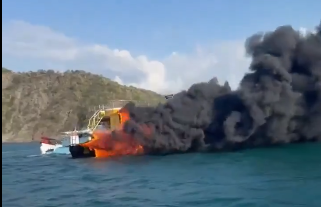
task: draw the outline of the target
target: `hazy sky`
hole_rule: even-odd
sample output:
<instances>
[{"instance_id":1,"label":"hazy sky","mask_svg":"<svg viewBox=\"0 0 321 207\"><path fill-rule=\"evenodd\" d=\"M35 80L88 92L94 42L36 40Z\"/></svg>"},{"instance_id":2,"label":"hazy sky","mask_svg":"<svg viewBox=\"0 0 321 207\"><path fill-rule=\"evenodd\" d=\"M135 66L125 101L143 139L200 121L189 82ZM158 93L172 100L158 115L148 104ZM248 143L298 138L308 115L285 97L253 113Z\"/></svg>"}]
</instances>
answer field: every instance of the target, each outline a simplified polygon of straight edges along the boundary
<instances>
[{"instance_id":1,"label":"hazy sky","mask_svg":"<svg viewBox=\"0 0 321 207\"><path fill-rule=\"evenodd\" d=\"M153 90L159 92L170 92L188 88L193 82L207 81L216 75L221 82L228 80L232 86L236 87L239 81L247 70L250 59L245 57L243 44L245 39L256 32L274 29L279 25L290 24L296 28L313 29L320 21L321 17L320 13L321 1L311 0L300 1L296 0L248 0L244 1L230 0L165 0L161 1L141 0L74 0L55 1L43 0L2 0L2 50L3 66L16 71L23 71L43 69L53 69L62 71L68 69L80 69L103 75L124 84L128 84Z\"/></svg>"}]
</instances>

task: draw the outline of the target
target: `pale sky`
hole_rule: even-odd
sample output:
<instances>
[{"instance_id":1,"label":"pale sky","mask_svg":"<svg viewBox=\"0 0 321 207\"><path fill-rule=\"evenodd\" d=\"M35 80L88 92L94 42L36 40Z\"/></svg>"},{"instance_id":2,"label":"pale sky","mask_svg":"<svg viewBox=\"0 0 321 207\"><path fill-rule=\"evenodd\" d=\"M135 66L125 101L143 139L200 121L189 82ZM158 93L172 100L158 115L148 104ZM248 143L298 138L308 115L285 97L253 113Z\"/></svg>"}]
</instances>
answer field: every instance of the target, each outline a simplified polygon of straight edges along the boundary
<instances>
[{"instance_id":1,"label":"pale sky","mask_svg":"<svg viewBox=\"0 0 321 207\"><path fill-rule=\"evenodd\" d=\"M26 1L16 0L3 0L2 17L2 52L3 66L16 71L25 71L43 69L52 69L62 71L69 69L88 71L97 74L101 74L122 84L131 85L163 93L175 92L187 88L195 82L206 81L216 76L222 84L227 79L232 87L236 88L241 78L247 70L250 60L245 56L243 44L247 37L257 32L275 29L278 25L290 24L297 28L313 29L320 21L321 1L265 0L258 1L252 0L243 1L227 0L187 0L183 1L173 0L158 1L136 0L81 1L77 0L55 1L31 0Z\"/></svg>"}]
</instances>

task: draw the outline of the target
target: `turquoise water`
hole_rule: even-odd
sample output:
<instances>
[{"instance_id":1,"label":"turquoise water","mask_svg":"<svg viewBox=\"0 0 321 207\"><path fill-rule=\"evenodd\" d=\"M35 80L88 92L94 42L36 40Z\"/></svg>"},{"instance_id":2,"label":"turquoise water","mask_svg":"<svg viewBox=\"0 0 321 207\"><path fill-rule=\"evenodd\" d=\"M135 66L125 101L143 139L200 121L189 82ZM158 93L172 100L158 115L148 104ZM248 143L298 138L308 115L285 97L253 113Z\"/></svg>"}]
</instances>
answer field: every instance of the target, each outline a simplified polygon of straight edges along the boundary
<instances>
[{"instance_id":1,"label":"turquoise water","mask_svg":"<svg viewBox=\"0 0 321 207\"><path fill-rule=\"evenodd\" d=\"M75 207L150 207L154 206L171 207L227 207L231 206L244 207L293 207L297 206L316 207L321 207L321 144L294 145L289 147L282 148L250 150L236 153L208 154L188 154L157 157L126 157L115 159L88 159L76 160L70 159L68 155L50 155L40 156L39 144L2 144L2 203L4 207Z\"/></svg>"}]
</instances>

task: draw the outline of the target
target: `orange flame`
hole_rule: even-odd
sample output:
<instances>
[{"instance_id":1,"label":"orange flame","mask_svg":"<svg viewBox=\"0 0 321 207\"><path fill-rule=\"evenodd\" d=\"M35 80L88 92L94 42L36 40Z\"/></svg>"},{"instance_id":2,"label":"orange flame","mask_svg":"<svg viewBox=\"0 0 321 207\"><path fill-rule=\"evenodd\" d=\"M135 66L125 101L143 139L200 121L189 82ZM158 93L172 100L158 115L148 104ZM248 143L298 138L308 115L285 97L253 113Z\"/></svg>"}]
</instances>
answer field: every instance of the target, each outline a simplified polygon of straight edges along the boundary
<instances>
[{"instance_id":1,"label":"orange flame","mask_svg":"<svg viewBox=\"0 0 321 207\"><path fill-rule=\"evenodd\" d=\"M114 156L133 155L139 155L144 154L144 150L143 146L138 143L132 136L127 133L123 132L123 124L130 118L128 112L122 109L120 113L122 121L120 129L112 131L95 131L93 134L93 139L90 141L79 145L86 147L92 150L95 150L96 157L103 158ZM142 129L145 135L150 135L152 130L146 126L141 126L141 130Z\"/></svg>"},{"instance_id":2,"label":"orange flame","mask_svg":"<svg viewBox=\"0 0 321 207\"><path fill-rule=\"evenodd\" d=\"M121 128L122 128L124 123L130 119L130 116L128 111L124 108L123 108L119 110L119 113L121 117Z\"/></svg>"}]
</instances>

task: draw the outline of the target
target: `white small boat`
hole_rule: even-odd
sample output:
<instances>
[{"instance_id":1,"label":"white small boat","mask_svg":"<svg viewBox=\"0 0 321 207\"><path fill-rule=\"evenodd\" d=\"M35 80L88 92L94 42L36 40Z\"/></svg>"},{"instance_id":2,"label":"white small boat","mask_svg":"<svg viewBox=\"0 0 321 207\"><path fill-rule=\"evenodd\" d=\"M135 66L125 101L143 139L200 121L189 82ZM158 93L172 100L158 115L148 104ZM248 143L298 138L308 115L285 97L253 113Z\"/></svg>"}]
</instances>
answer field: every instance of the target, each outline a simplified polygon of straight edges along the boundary
<instances>
[{"instance_id":1,"label":"white small boat","mask_svg":"<svg viewBox=\"0 0 321 207\"><path fill-rule=\"evenodd\" d=\"M46 154L51 153L55 151L55 149L62 147L63 147L62 143L59 141L58 140L47 137L41 137L40 146L41 155L42 154Z\"/></svg>"}]
</instances>

